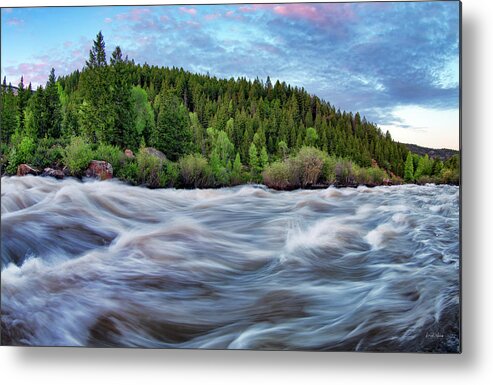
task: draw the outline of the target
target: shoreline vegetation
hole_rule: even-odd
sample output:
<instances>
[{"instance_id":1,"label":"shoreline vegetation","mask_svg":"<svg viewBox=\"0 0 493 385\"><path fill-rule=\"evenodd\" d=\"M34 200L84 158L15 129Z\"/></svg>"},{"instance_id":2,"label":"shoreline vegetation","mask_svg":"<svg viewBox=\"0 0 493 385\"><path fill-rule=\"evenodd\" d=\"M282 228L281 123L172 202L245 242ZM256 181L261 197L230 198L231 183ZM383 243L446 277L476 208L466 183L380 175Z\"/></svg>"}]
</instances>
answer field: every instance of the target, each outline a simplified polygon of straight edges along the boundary
<instances>
[{"instance_id":1,"label":"shoreline vegetation","mask_svg":"<svg viewBox=\"0 0 493 385\"><path fill-rule=\"evenodd\" d=\"M22 78L17 88L4 80L1 87L1 152L0 165L2 175L21 175L32 174L60 178L89 176L105 179L114 177L134 185L142 185L152 188L172 187L181 188L213 188L260 182L276 190L291 190L302 188L393 185L407 183L460 184L459 154L446 159L413 153L404 144L394 141L388 131L384 134L379 127L359 115L337 110L329 103L307 93L304 89L269 80L221 79L207 75L193 74L182 69L140 65L125 57L118 45L107 62L103 36L101 32L96 36L85 67L68 75L57 78L53 68L45 86L33 90L30 83L26 88Z\"/></svg>"}]
</instances>

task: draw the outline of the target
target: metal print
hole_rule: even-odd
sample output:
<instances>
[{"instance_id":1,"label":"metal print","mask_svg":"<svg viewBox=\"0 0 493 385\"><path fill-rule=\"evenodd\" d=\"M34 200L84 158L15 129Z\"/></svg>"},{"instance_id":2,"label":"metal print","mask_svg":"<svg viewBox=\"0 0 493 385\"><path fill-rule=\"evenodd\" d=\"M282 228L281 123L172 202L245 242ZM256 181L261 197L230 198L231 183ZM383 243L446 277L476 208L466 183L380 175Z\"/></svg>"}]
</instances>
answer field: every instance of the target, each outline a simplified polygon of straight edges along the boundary
<instances>
[{"instance_id":1,"label":"metal print","mask_svg":"<svg viewBox=\"0 0 493 385\"><path fill-rule=\"evenodd\" d=\"M461 4L456 1L380 2L1 8L1 151L1 345L390 352L460 353L460 36Z\"/></svg>"}]
</instances>

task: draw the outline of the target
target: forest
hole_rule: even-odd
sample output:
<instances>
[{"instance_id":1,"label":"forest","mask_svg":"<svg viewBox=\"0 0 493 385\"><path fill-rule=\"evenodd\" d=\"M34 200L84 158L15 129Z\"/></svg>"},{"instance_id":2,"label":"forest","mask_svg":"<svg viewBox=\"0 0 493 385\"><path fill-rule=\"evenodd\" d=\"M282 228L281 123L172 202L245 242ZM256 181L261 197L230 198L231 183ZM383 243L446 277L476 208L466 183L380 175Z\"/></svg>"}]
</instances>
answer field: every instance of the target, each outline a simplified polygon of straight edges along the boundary
<instances>
[{"instance_id":1,"label":"forest","mask_svg":"<svg viewBox=\"0 0 493 385\"><path fill-rule=\"evenodd\" d=\"M56 77L55 68L51 70L46 85L34 88L21 82L13 87L4 77L1 89L1 175L15 175L20 165L26 164L36 170L63 170L64 175L83 177L91 160L107 161L112 165L112 175L129 183L151 187L179 187L190 188L230 186L246 183L261 183L276 189L310 188L332 185L341 186L413 183L436 183L459 184L459 156L455 155L446 160L413 153L404 145L393 140L389 132L383 133L378 126L359 114L343 111L303 89L278 81L240 78L220 79L208 74L193 74L182 69L137 64L124 55L118 45L108 58L103 35L100 31L94 41L84 68L65 76Z\"/></svg>"}]
</instances>

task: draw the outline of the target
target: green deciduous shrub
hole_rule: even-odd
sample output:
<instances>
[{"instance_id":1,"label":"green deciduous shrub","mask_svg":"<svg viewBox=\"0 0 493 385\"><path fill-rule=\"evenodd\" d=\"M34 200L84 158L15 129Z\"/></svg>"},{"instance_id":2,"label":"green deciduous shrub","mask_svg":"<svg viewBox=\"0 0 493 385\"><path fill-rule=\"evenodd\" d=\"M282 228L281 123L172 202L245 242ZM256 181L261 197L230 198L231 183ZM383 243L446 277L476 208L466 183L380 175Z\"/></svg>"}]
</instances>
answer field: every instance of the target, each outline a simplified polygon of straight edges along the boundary
<instances>
[{"instance_id":1,"label":"green deciduous shrub","mask_svg":"<svg viewBox=\"0 0 493 385\"><path fill-rule=\"evenodd\" d=\"M342 185L350 185L355 183L355 176L353 168L353 165L351 161L344 159L342 159L337 161L335 168L335 175L336 183Z\"/></svg>"},{"instance_id":2,"label":"green deciduous shrub","mask_svg":"<svg viewBox=\"0 0 493 385\"><path fill-rule=\"evenodd\" d=\"M69 169L72 174L76 176L81 176L88 166L89 162L94 159L94 154L91 148L91 145L85 141L82 137L73 137L70 142L70 143L63 151L63 162Z\"/></svg>"},{"instance_id":3,"label":"green deciduous shrub","mask_svg":"<svg viewBox=\"0 0 493 385\"><path fill-rule=\"evenodd\" d=\"M276 161L271 164L264 170L263 175L263 182L267 187L280 190L295 188L299 187L299 179L294 177L295 171L291 169L292 162L288 162L286 161L282 162Z\"/></svg>"},{"instance_id":4,"label":"green deciduous shrub","mask_svg":"<svg viewBox=\"0 0 493 385\"><path fill-rule=\"evenodd\" d=\"M18 165L25 163L32 163L33 158L36 147L34 139L28 136L24 136L19 139L17 143L11 150L9 156L9 160L8 165L6 171L10 174L16 174Z\"/></svg>"},{"instance_id":5,"label":"green deciduous shrub","mask_svg":"<svg viewBox=\"0 0 493 385\"><path fill-rule=\"evenodd\" d=\"M136 161L132 159L128 159L123 161L119 170L118 173L115 173L115 176L124 181L126 181L132 184L138 184L138 173L139 169Z\"/></svg>"},{"instance_id":6,"label":"green deciduous shrub","mask_svg":"<svg viewBox=\"0 0 493 385\"><path fill-rule=\"evenodd\" d=\"M66 140L61 139L43 138L38 140L32 161L34 167L41 169L48 167L54 168L59 167L63 164L64 148L67 144Z\"/></svg>"},{"instance_id":7,"label":"green deciduous shrub","mask_svg":"<svg viewBox=\"0 0 493 385\"><path fill-rule=\"evenodd\" d=\"M146 152L141 149L137 154L136 158L137 166L137 183L145 185L152 188L157 188L162 186L162 182L164 161L161 159Z\"/></svg>"},{"instance_id":8,"label":"green deciduous shrub","mask_svg":"<svg viewBox=\"0 0 493 385\"><path fill-rule=\"evenodd\" d=\"M211 171L208 164L207 159L201 155L197 154L191 154L184 157L179 160L178 165L180 173L181 181L184 187L207 187L210 183Z\"/></svg>"},{"instance_id":9,"label":"green deciduous shrub","mask_svg":"<svg viewBox=\"0 0 493 385\"><path fill-rule=\"evenodd\" d=\"M124 153L116 146L105 144L99 144L95 150L93 155L95 160L102 160L108 162L112 165L114 174L117 175L122 167L124 160Z\"/></svg>"},{"instance_id":10,"label":"green deciduous shrub","mask_svg":"<svg viewBox=\"0 0 493 385\"><path fill-rule=\"evenodd\" d=\"M295 159L295 163L299 169L299 176L301 187L305 187L317 184L322 173L326 156L323 152L315 148L311 147L302 147Z\"/></svg>"}]
</instances>

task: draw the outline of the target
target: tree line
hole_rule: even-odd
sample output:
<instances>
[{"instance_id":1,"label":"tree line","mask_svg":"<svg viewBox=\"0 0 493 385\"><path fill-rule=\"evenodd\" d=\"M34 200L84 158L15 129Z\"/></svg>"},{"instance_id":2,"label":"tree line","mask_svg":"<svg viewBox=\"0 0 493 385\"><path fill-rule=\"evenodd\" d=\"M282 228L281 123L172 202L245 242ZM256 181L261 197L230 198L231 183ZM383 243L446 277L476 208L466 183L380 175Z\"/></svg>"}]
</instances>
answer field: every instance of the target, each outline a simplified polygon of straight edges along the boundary
<instances>
[{"instance_id":1,"label":"tree line","mask_svg":"<svg viewBox=\"0 0 493 385\"><path fill-rule=\"evenodd\" d=\"M69 157L84 158L97 155L117 163L121 178L137 183L142 182L142 173L152 175L158 186L170 184L170 180L187 185L190 175L207 174L202 184L220 186L252 181L256 182L272 180L272 166L279 168L279 164L295 164L287 160L296 158L303 149L312 148L325 159L331 158L340 165L350 162L354 182L360 170L378 168L383 180L414 182L423 180L453 182L458 181L458 165L411 154L404 145L394 141L389 132L383 133L377 125L368 121L358 113L342 111L303 89L278 81L240 78L221 79L208 75L190 73L182 69L137 64L124 55L117 45L108 60L103 36L100 31L94 41L84 68L57 78L52 68L46 85L33 90L30 83L26 88L22 78L16 90L3 79L1 101L2 169L13 174L20 163L31 163L39 168L82 163ZM164 153L168 160L166 164L156 163L154 172L149 172L149 160L140 149L153 147ZM143 156L127 160L121 156L125 148ZM74 175L81 171L73 169Z\"/></svg>"}]
</instances>

